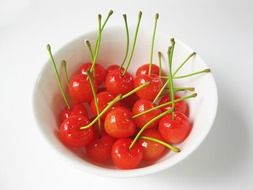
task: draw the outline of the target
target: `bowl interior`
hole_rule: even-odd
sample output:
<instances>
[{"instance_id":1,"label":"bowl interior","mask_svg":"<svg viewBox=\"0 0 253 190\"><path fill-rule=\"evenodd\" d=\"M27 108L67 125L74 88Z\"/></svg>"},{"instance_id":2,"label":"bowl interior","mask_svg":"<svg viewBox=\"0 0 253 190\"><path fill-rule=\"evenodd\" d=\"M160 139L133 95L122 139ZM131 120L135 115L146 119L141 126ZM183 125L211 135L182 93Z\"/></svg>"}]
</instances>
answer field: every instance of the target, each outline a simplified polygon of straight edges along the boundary
<instances>
[{"instance_id":1,"label":"bowl interior","mask_svg":"<svg viewBox=\"0 0 253 190\"><path fill-rule=\"evenodd\" d=\"M148 167L124 171L116 169L99 167L80 158L70 151L60 142L55 134L57 127L57 120L59 112L63 109L64 103L59 91L52 68L49 61L48 61L43 68L39 76L35 86L33 103L34 107L35 117L40 128L45 138L59 154L56 154L66 159L74 166L82 170L105 176L124 177L130 177L149 174L165 169L177 163L186 157L197 148L197 147L204 139L211 127L215 117L217 106L217 91L215 82L211 73L196 76L185 79L175 80L176 87L195 87L198 96L188 101L190 108L190 118L193 122L193 128L188 138L183 143L177 146L182 147L182 152L176 154L171 152L165 156L156 163ZM108 28L103 34L100 53L97 62L106 67L112 64L121 64L126 44L126 40L124 28ZM83 63L90 62L90 59L88 51L84 44L84 40L90 40L93 46L96 41L97 32L95 31L90 33L83 35L67 44L57 52L54 56L59 68L61 60L65 59L68 64L69 76ZM140 31L137 41L136 47L131 65L129 71L133 75L138 67L143 64L149 62L150 50L150 38L151 34L144 31ZM158 64L158 60L157 51L163 52L163 70L167 73L167 58L166 54L170 41L170 37L158 33L156 37L153 62L154 64ZM193 51L187 46L178 40L176 40L176 44L174 52L173 63L173 68L176 69L179 64ZM208 67L198 54L186 64L181 70L178 75L191 73ZM131 31L131 36L134 34Z\"/></svg>"}]
</instances>

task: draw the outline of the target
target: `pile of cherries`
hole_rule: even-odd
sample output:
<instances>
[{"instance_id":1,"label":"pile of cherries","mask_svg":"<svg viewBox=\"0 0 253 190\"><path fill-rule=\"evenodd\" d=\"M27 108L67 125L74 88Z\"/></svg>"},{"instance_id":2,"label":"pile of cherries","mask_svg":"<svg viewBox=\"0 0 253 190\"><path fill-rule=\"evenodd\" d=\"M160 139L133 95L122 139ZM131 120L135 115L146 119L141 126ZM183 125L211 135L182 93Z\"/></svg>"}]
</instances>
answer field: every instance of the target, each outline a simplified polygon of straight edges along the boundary
<instances>
[{"instance_id":1,"label":"pile of cherries","mask_svg":"<svg viewBox=\"0 0 253 190\"><path fill-rule=\"evenodd\" d=\"M162 54L159 52L159 66L152 64L155 31L159 14L156 14L154 31L152 40L151 55L150 63L144 64L137 69L135 73L129 73L128 70L133 55L142 13L139 13L137 26L135 32L133 46L127 63L129 44L129 36L126 15L123 15L125 23L127 37L126 52L121 65L112 65L107 68L103 68L103 63L99 64L96 60L99 53L102 32L112 12L111 10L102 25L101 20L101 15L98 16L99 27L97 41L93 52L90 42L86 41L91 57L91 62L82 64L70 78L68 77L66 61L63 62L67 84L67 89L64 89L62 80L58 71L49 44L47 47L60 89L66 106L61 112L58 119L59 123L58 136L62 143L81 156L97 164L104 166L113 165L120 169L130 169L151 165L170 151L176 152L180 152L180 149L174 146L185 140L189 134L192 128L192 123L189 119L189 108L185 100L197 96L196 92L187 96L181 97L177 95L177 91L191 91L195 88L178 88L174 87L174 79L181 78L185 76L175 76L176 72L172 73L172 61L175 42L172 38L171 45L168 50L168 65L169 73L164 76L161 66L161 58ZM177 71L195 54L194 52L185 60ZM188 77L205 71L184 75Z\"/></svg>"}]
</instances>

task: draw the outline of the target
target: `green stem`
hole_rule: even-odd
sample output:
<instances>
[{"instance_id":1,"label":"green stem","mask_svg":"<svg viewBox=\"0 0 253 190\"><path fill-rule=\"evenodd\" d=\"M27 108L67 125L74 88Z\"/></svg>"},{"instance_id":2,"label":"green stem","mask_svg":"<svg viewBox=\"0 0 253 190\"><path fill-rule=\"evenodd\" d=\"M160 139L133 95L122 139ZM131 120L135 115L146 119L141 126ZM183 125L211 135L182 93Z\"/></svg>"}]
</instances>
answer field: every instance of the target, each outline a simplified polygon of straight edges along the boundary
<instances>
[{"instance_id":1,"label":"green stem","mask_svg":"<svg viewBox=\"0 0 253 190\"><path fill-rule=\"evenodd\" d=\"M175 88L174 91L195 91L195 88L193 87L182 87L178 88Z\"/></svg>"},{"instance_id":2,"label":"green stem","mask_svg":"<svg viewBox=\"0 0 253 190\"><path fill-rule=\"evenodd\" d=\"M134 40L133 45L131 52L130 57L127 64L126 68L123 73L122 75L124 76L126 73L130 65L133 55L135 47L138 34L140 23L142 15L142 13L140 10L138 17L138 21L136 29L134 36Z\"/></svg>"},{"instance_id":3,"label":"green stem","mask_svg":"<svg viewBox=\"0 0 253 190\"><path fill-rule=\"evenodd\" d=\"M90 55L92 61L94 58L92 49L91 44L89 40L86 40L86 45L88 48Z\"/></svg>"},{"instance_id":4,"label":"green stem","mask_svg":"<svg viewBox=\"0 0 253 190\"><path fill-rule=\"evenodd\" d=\"M121 69L123 67L127 58L128 53L129 49L129 30L127 20L127 15L125 14L123 14L124 21L125 25L126 35L127 39L126 37L126 50L125 55L120 67Z\"/></svg>"},{"instance_id":5,"label":"green stem","mask_svg":"<svg viewBox=\"0 0 253 190\"><path fill-rule=\"evenodd\" d=\"M159 62L159 76L163 75L162 74L162 63L161 58L162 60L162 54L159 50L158 54Z\"/></svg>"},{"instance_id":6,"label":"green stem","mask_svg":"<svg viewBox=\"0 0 253 190\"><path fill-rule=\"evenodd\" d=\"M195 55L196 55L196 52L194 52L188 56L180 65L173 74L173 77L177 74L180 69L187 63L189 59Z\"/></svg>"},{"instance_id":7,"label":"green stem","mask_svg":"<svg viewBox=\"0 0 253 190\"><path fill-rule=\"evenodd\" d=\"M54 58L51 51L51 47L48 43L47 46L47 48L50 58L51 61L50 61L52 65L55 72L56 79L61 93L65 103L68 109L70 109L70 105L68 101L67 96L64 91L61 79L60 80L60 76L57 68L56 65Z\"/></svg>"},{"instance_id":8,"label":"green stem","mask_svg":"<svg viewBox=\"0 0 253 190\"><path fill-rule=\"evenodd\" d=\"M152 141L156 143L160 144L166 147L172 151L177 153L182 151L178 148L172 145L158 139L146 136L142 136L139 138L146 140Z\"/></svg>"},{"instance_id":9,"label":"green stem","mask_svg":"<svg viewBox=\"0 0 253 190\"><path fill-rule=\"evenodd\" d=\"M105 26L107 23L110 17L113 13L113 10L110 10L101 28L101 31L103 31Z\"/></svg>"},{"instance_id":10,"label":"green stem","mask_svg":"<svg viewBox=\"0 0 253 190\"><path fill-rule=\"evenodd\" d=\"M132 119L133 119L148 113L154 110L167 106L173 103L172 102L172 101L168 101L170 102L167 102L163 104L156 106L150 109L144 111L133 116L132 115ZM197 96L197 93L193 93L193 94L183 97L179 98L173 101L175 102L175 103L188 99L192 98Z\"/></svg>"},{"instance_id":11,"label":"green stem","mask_svg":"<svg viewBox=\"0 0 253 190\"><path fill-rule=\"evenodd\" d=\"M158 93L153 101L154 104L158 99L162 93L164 89L165 89L169 82L169 79L167 79L167 80L164 84L163 86Z\"/></svg>"},{"instance_id":12,"label":"green stem","mask_svg":"<svg viewBox=\"0 0 253 190\"><path fill-rule=\"evenodd\" d=\"M191 73L192 74L183 75L179 76L175 76L174 79L178 79L185 78L200 74L204 73L208 73L212 71L209 69L205 69L200 71L199 71Z\"/></svg>"},{"instance_id":13,"label":"green stem","mask_svg":"<svg viewBox=\"0 0 253 190\"><path fill-rule=\"evenodd\" d=\"M64 70L64 74L66 82L69 83L69 79L67 69L67 64L65 60L62 60L61 64L62 64Z\"/></svg>"},{"instance_id":14,"label":"green stem","mask_svg":"<svg viewBox=\"0 0 253 190\"><path fill-rule=\"evenodd\" d=\"M169 109L171 110L166 110L166 111L153 118L144 125L139 131L131 143L129 147L130 150L132 147L133 147L135 143L139 138L142 133L149 125L158 120L164 116L174 111L172 110L174 109Z\"/></svg>"},{"instance_id":15,"label":"green stem","mask_svg":"<svg viewBox=\"0 0 253 190\"><path fill-rule=\"evenodd\" d=\"M159 15L160 14L156 13L155 18L155 22L153 32L152 38L151 51L150 56L149 71L148 70L149 77L151 74L152 67L153 57L153 51L154 47L155 37L157 27L158 17L159 19Z\"/></svg>"},{"instance_id":16,"label":"green stem","mask_svg":"<svg viewBox=\"0 0 253 190\"><path fill-rule=\"evenodd\" d=\"M96 92L93 81L92 82L92 78L91 75L89 71L86 72L88 79L89 79L92 91L95 104L97 115L100 113L99 106L98 107L98 102ZM98 118L98 121L99 135L103 134L102 133L101 124L101 120L102 119Z\"/></svg>"},{"instance_id":17,"label":"green stem","mask_svg":"<svg viewBox=\"0 0 253 190\"><path fill-rule=\"evenodd\" d=\"M122 98L123 99L130 96L131 95L143 88L149 85L150 83L151 82L146 82L142 84L131 91L123 95Z\"/></svg>"}]
</instances>

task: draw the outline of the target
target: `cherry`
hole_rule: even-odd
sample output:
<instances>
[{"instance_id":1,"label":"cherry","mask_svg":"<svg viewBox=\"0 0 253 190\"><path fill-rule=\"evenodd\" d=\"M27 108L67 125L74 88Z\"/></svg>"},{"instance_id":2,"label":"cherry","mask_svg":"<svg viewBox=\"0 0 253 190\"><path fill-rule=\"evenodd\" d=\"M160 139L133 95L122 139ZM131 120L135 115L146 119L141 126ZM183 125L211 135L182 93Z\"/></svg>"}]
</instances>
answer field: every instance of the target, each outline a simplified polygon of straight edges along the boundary
<instances>
[{"instance_id":1,"label":"cherry","mask_svg":"<svg viewBox=\"0 0 253 190\"><path fill-rule=\"evenodd\" d=\"M134 88L133 78L132 75L127 72L123 75L124 71L124 69L116 69L109 71L105 79L105 87L107 91L115 95L122 94L124 94L130 91Z\"/></svg>"},{"instance_id":2,"label":"cherry","mask_svg":"<svg viewBox=\"0 0 253 190\"><path fill-rule=\"evenodd\" d=\"M112 71L113 70L121 69L120 68L120 66L118 65L111 65L106 69L106 73L108 73Z\"/></svg>"},{"instance_id":3,"label":"cherry","mask_svg":"<svg viewBox=\"0 0 253 190\"><path fill-rule=\"evenodd\" d=\"M135 134L136 128L136 127L133 120L131 119L132 115L131 111L128 109L124 107L116 107L116 108L107 114L104 125L105 131L111 136L117 138L122 138L129 137Z\"/></svg>"},{"instance_id":4,"label":"cherry","mask_svg":"<svg viewBox=\"0 0 253 190\"><path fill-rule=\"evenodd\" d=\"M159 123L159 131L163 138L169 143L176 144L180 143L186 139L186 138L189 134L192 128L192 125L189 120L187 116L186 117L183 113L177 112L175 112L174 115L174 120L170 114L167 115L162 118Z\"/></svg>"},{"instance_id":5,"label":"cherry","mask_svg":"<svg viewBox=\"0 0 253 190\"><path fill-rule=\"evenodd\" d=\"M100 138L96 138L86 146L86 152L88 157L93 161L97 163L104 164L110 160L111 158L111 153L113 144L115 140L115 139L110 136L105 134Z\"/></svg>"},{"instance_id":6,"label":"cherry","mask_svg":"<svg viewBox=\"0 0 253 190\"><path fill-rule=\"evenodd\" d=\"M101 111L107 106L108 102L109 102L115 98L116 97L107 91L102 91L104 92L99 92L97 95L97 99L99 110ZM94 99L93 99L90 104L90 106L91 110L94 115L97 115L97 113ZM102 119L105 119L107 114L116 107L121 105L120 104L119 102L118 102L114 104L113 107L110 108L106 113L101 116Z\"/></svg>"},{"instance_id":7,"label":"cherry","mask_svg":"<svg viewBox=\"0 0 253 190\"><path fill-rule=\"evenodd\" d=\"M175 110L178 112L180 112L186 115L187 116L189 116L189 107L187 103L185 102L187 101L178 101L180 102L176 102L175 105ZM167 102L170 102L171 101L170 96L166 94L167 95L162 96L162 97L159 102L159 105L163 104ZM171 105L170 103L170 105L162 107L161 110L163 111L168 110L172 108ZM175 100L182 98L181 97L176 95L175 98Z\"/></svg>"},{"instance_id":8,"label":"cherry","mask_svg":"<svg viewBox=\"0 0 253 190\"><path fill-rule=\"evenodd\" d=\"M137 69L136 73L136 77L138 75L147 75L149 72L149 64L145 64L141 66ZM154 74L159 75L160 71L160 68L156 65L152 64L151 69L151 74Z\"/></svg>"},{"instance_id":9,"label":"cherry","mask_svg":"<svg viewBox=\"0 0 253 190\"><path fill-rule=\"evenodd\" d=\"M95 78L96 82L98 85L102 84L104 80L106 75L106 71L102 65L97 63L95 63L95 69L94 67L95 73ZM80 73L86 76L86 72L91 68L92 64L93 63L83 63L85 64L81 64L83 65L79 68L78 73Z\"/></svg>"},{"instance_id":10,"label":"cherry","mask_svg":"<svg viewBox=\"0 0 253 190\"><path fill-rule=\"evenodd\" d=\"M113 144L112 151L112 159L115 166L121 169L132 169L137 168L140 164L143 158L143 149L141 145L137 142L130 150L129 147L130 145L132 140L127 138L122 138L124 139L119 139Z\"/></svg>"},{"instance_id":11,"label":"cherry","mask_svg":"<svg viewBox=\"0 0 253 190\"><path fill-rule=\"evenodd\" d=\"M122 100L121 101L120 103L124 106L130 109L132 108L134 104L139 98L136 94L137 93L135 93L131 95Z\"/></svg>"},{"instance_id":12,"label":"cherry","mask_svg":"<svg viewBox=\"0 0 253 190\"><path fill-rule=\"evenodd\" d=\"M154 107L154 105L151 101L143 99L138 99L140 100L136 101L132 108L132 112L134 116L135 115L141 113ZM140 116L136 118L134 118L134 121L136 125L138 128L142 128L145 124L155 117L159 115L161 113L160 109L156 109L150 112ZM148 126L148 128L150 128L154 127L158 125L159 121L157 120Z\"/></svg>"},{"instance_id":13,"label":"cherry","mask_svg":"<svg viewBox=\"0 0 253 190\"><path fill-rule=\"evenodd\" d=\"M86 102L90 102L93 97L92 88L90 84L89 80L87 80L87 77L81 74L76 74L72 76L69 83L69 92L70 96L74 102L79 103ZM95 80L94 83L95 90L97 90L97 85Z\"/></svg>"},{"instance_id":14,"label":"cherry","mask_svg":"<svg viewBox=\"0 0 253 190\"><path fill-rule=\"evenodd\" d=\"M143 88L137 92L136 93L138 97L152 101L153 101L156 96L159 92L163 86L163 82L158 75L152 74L150 76L148 75L140 75L136 76L135 80L134 81L134 85L135 87L147 82L150 82L150 84L146 87Z\"/></svg>"},{"instance_id":15,"label":"cherry","mask_svg":"<svg viewBox=\"0 0 253 190\"><path fill-rule=\"evenodd\" d=\"M63 110L60 114L59 119L60 123L61 123L71 116L74 115L82 115L88 118L88 113L85 107L81 104L77 104L73 106L72 107L71 109L65 108Z\"/></svg>"},{"instance_id":16,"label":"cherry","mask_svg":"<svg viewBox=\"0 0 253 190\"><path fill-rule=\"evenodd\" d=\"M93 132L93 128L82 130L79 128L81 127L88 124L89 122L88 118L80 115L73 115L65 120L61 125L59 129L59 137L62 142L68 146L72 147L73 148L79 148L83 147L88 144L92 140L94 136Z\"/></svg>"},{"instance_id":17,"label":"cherry","mask_svg":"<svg viewBox=\"0 0 253 190\"><path fill-rule=\"evenodd\" d=\"M166 151L166 147L163 145L156 142L144 139L141 138L138 142L142 145L143 149L143 160L150 162L154 162L162 157ZM163 139L159 132L156 130L152 129L148 129L142 133L142 136L152 137L153 138L163 141Z\"/></svg>"}]
</instances>

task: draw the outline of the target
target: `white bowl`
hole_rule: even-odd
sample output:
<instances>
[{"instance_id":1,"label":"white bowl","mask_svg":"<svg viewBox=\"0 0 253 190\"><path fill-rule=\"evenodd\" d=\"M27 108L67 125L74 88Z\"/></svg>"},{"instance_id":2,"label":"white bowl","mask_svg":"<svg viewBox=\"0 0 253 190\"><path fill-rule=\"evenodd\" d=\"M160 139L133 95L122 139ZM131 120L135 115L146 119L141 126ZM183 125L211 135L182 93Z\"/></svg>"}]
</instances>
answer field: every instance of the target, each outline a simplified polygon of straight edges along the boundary
<instances>
[{"instance_id":1,"label":"white bowl","mask_svg":"<svg viewBox=\"0 0 253 190\"><path fill-rule=\"evenodd\" d=\"M43 68L38 78L34 89L33 102L35 117L40 128L45 138L52 146L60 157L59 159L65 159L66 163L70 164L84 171L103 176L120 177L129 177L140 176L150 174L164 170L176 164L191 154L202 142L210 130L215 118L217 107L217 88L212 74L208 73L185 79L175 80L176 86L194 86L199 96L188 101L190 108L190 118L193 122L193 127L191 132L187 139L179 146L183 150L179 153L170 153L165 156L156 163L147 167L129 170L122 170L111 168L105 168L95 165L84 160L77 156L65 147L58 139L55 133L57 129L57 117L64 105L63 99L61 97L49 60ZM97 60L105 67L111 64L120 64L124 55L125 45L125 33L124 28L113 27L105 30L103 33L100 55ZM84 40L88 39L94 44L97 34L96 30L81 36L67 44L54 54L55 60L58 65L63 58L67 61L70 76L81 63L89 62L90 58L87 49L84 44ZM129 69L130 73L135 73L136 69L141 65L149 62L151 34L140 30L136 47L131 65ZM188 46L176 39L176 44L174 52L173 63L174 70L192 51ZM179 74L185 74L200 70L208 67L198 54L188 63L183 67ZM170 41L170 37L158 33L156 37L155 48L154 52L162 51L166 58L166 54ZM154 53L154 63L158 63L158 58L157 53ZM167 72L167 63L163 62L163 69ZM41 50L46 53L46 49Z\"/></svg>"}]
</instances>

